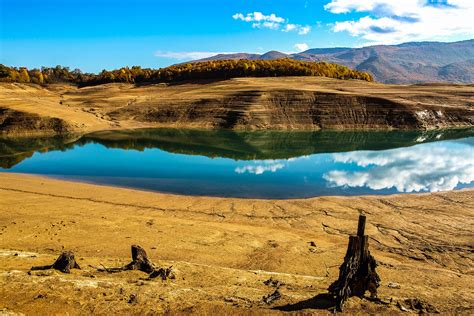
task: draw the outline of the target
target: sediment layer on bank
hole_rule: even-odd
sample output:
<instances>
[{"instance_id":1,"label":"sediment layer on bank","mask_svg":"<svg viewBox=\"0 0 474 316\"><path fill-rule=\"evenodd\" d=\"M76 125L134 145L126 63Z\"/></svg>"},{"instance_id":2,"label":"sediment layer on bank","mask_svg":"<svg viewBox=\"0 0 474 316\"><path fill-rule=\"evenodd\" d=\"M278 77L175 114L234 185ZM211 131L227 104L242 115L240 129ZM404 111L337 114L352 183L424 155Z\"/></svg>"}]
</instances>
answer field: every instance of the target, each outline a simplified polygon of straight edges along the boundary
<instances>
[{"instance_id":1,"label":"sediment layer on bank","mask_svg":"<svg viewBox=\"0 0 474 316\"><path fill-rule=\"evenodd\" d=\"M169 85L136 86L125 84L111 84L82 88L65 85L53 85L42 87L34 85L0 83L0 134L7 135L48 133L63 134L74 132L79 133L102 130L148 127L179 127L213 129L260 130L278 129L299 130L340 129L384 129L433 129L474 126L474 87L470 85L425 85L399 86L365 82L322 78L285 77L281 78L242 78L223 81Z\"/></svg>"}]
</instances>

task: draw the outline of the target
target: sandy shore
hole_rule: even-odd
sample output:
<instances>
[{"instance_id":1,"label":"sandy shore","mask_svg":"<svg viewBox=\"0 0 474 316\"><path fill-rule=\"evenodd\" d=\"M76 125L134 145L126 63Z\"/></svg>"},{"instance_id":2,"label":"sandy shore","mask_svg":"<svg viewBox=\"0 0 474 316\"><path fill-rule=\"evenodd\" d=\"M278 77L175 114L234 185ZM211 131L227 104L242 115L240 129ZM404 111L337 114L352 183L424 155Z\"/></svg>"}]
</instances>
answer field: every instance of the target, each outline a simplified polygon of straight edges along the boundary
<instances>
[{"instance_id":1,"label":"sandy shore","mask_svg":"<svg viewBox=\"0 0 474 316\"><path fill-rule=\"evenodd\" d=\"M328 301L323 297L328 285L335 280L346 249L348 234L355 232L359 211L363 210L367 215L371 251L380 264L378 270L382 280L379 295L387 304L374 303L367 300L351 299L347 306L347 313L402 313L396 302L404 303L406 299L418 299L441 312L474 314L474 254L474 190L466 190L443 193L379 197L325 197L302 200L272 201L178 196L55 180L37 176L0 173L0 311L30 314L134 314L157 313L185 314L193 312L203 314L269 314L290 311L301 313L328 314ZM130 244L138 244L145 248L157 266L174 266L177 277L173 280L146 280L146 274L139 272L106 273L95 270L94 265L117 266L130 262ZM51 264L63 248L74 251L82 268L69 275L53 271L27 273L32 265ZM270 278L280 281L282 298L269 306L261 299L276 289L263 283Z\"/></svg>"}]
</instances>

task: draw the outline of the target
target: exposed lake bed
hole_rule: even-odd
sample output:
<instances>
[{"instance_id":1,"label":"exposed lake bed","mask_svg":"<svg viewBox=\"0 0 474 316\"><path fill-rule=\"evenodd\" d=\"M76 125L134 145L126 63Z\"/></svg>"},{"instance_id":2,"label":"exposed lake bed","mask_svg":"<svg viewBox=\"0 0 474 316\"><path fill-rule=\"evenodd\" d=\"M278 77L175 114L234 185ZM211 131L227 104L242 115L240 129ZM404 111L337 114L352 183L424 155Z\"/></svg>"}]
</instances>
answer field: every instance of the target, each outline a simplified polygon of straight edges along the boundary
<instances>
[{"instance_id":1,"label":"exposed lake bed","mask_svg":"<svg viewBox=\"0 0 474 316\"><path fill-rule=\"evenodd\" d=\"M327 314L325 303L312 298L326 294L328 285L335 280L347 246L347 235L355 232L359 211L365 211L368 221L366 230L370 238L370 250L379 263L377 270L382 280L378 293L385 305L355 298L349 300L345 312L349 314L364 312L389 314L400 313L399 303L406 307L405 299L415 299L432 306L442 313L472 314L474 294L469 288L472 283L473 189L433 193L362 197L323 197L300 200L272 200L199 197L165 194L58 180L40 176L0 172L0 268L0 304L9 310L16 310L28 314L40 310L58 314L66 309L72 314L95 313L100 310L124 313L145 311L163 314L170 309L185 312L192 306L195 313L240 314L243 309L251 313L282 313L272 307L298 308L303 304L317 313ZM130 261L130 244L138 244L145 248L153 261L160 266L172 266L178 272L175 280L144 280L146 274L134 271L111 274L98 272L94 267L104 265L110 267L122 266ZM68 275L52 271L27 274L31 266L50 264L63 249L74 250L82 270L74 270ZM282 297L271 307L262 302L262 297L272 293L276 289L264 283L271 278L280 282ZM138 304L128 304L131 296L138 297ZM54 304L45 303L53 297ZM21 308L13 302L21 302Z\"/></svg>"}]
</instances>

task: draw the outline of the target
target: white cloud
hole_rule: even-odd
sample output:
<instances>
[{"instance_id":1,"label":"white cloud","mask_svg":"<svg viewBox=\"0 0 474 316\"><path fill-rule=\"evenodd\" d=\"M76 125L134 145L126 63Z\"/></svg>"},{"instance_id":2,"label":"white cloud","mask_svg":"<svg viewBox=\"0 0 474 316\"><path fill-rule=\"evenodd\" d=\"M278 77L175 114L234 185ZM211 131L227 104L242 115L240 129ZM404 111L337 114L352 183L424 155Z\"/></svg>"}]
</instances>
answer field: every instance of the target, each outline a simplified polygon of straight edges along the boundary
<instances>
[{"instance_id":1,"label":"white cloud","mask_svg":"<svg viewBox=\"0 0 474 316\"><path fill-rule=\"evenodd\" d=\"M424 191L435 192L455 189L459 184L466 184L474 181L474 147L470 145L457 143L449 145L428 144L406 148L382 151L363 151L337 154L333 155L335 162L350 164L355 164L366 169L361 171L343 171L335 170L327 173L322 177L333 186L366 187L376 190L395 188L399 192L417 192Z\"/></svg>"},{"instance_id":2,"label":"white cloud","mask_svg":"<svg viewBox=\"0 0 474 316\"><path fill-rule=\"evenodd\" d=\"M298 30L298 34L301 35L305 35L309 33L311 29L311 27L309 26L299 26Z\"/></svg>"},{"instance_id":3,"label":"white cloud","mask_svg":"<svg viewBox=\"0 0 474 316\"><path fill-rule=\"evenodd\" d=\"M294 45L295 49L296 49L300 52L308 50L309 48L308 44L304 43L298 43Z\"/></svg>"},{"instance_id":4,"label":"white cloud","mask_svg":"<svg viewBox=\"0 0 474 316\"><path fill-rule=\"evenodd\" d=\"M288 32L291 31L295 30L297 29L297 25L295 24L286 24L285 29L284 27L284 31Z\"/></svg>"},{"instance_id":5,"label":"white cloud","mask_svg":"<svg viewBox=\"0 0 474 316\"><path fill-rule=\"evenodd\" d=\"M275 30L280 30L284 32L289 32L294 31L301 35L306 35L311 31L311 27L307 25L305 26L302 25L289 23L287 19L278 16L273 13L268 15L266 15L260 12L254 12L252 13L248 13L245 15L241 13L237 13L232 16L233 19L251 23L253 28L265 28Z\"/></svg>"},{"instance_id":6,"label":"white cloud","mask_svg":"<svg viewBox=\"0 0 474 316\"><path fill-rule=\"evenodd\" d=\"M252 26L254 28L266 28L274 30L278 30L279 29L281 25L279 23L268 21L266 21L262 23L253 23Z\"/></svg>"},{"instance_id":7,"label":"white cloud","mask_svg":"<svg viewBox=\"0 0 474 316\"><path fill-rule=\"evenodd\" d=\"M336 22L333 27L334 32L347 32L353 36L362 38L372 44L392 44L409 41L436 40L443 40L455 36L465 36L470 39L474 33L474 25L472 21L474 14L474 0L430 0L426 1L416 0L361 0L357 1L345 0L333 0L323 8L335 14L354 12L366 12L367 15L356 20L349 20Z\"/></svg>"},{"instance_id":8,"label":"white cloud","mask_svg":"<svg viewBox=\"0 0 474 316\"><path fill-rule=\"evenodd\" d=\"M164 52L158 51L154 53L154 56L158 57L174 59L181 60L192 60L205 58L213 56L220 54L232 54L232 52L203 52L199 51L189 52Z\"/></svg>"},{"instance_id":9,"label":"white cloud","mask_svg":"<svg viewBox=\"0 0 474 316\"><path fill-rule=\"evenodd\" d=\"M275 14L265 15L260 12L252 12L254 13L249 13L245 16L241 13L237 13L232 16L234 20L239 20L239 19L246 22L263 22L265 21L278 23L282 23L286 20L284 18L276 16Z\"/></svg>"}]
</instances>

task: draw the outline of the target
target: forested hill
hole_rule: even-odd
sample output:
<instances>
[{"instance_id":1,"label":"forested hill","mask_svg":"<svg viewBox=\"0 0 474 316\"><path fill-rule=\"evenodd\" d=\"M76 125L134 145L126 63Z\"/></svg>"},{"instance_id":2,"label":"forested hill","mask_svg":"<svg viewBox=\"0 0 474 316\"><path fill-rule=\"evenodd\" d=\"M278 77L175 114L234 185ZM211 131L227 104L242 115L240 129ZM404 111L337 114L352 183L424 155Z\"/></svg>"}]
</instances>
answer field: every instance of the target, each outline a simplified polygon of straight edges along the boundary
<instances>
[{"instance_id":1,"label":"forested hill","mask_svg":"<svg viewBox=\"0 0 474 316\"><path fill-rule=\"evenodd\" d=\"M23 67L17 68L0 65L0 81L7 82L34 83L40 84L59 83L69 83L84 86L118 82L139 84L146 83L164 83L201 80L216 80L240 77L268 77L291 76L319 76L340 79L355 79L369 81L374 81L369 73L354 70L338 64L322 62L305 62L285 58L274 60L221 60L181 64L159 69L145 69L137 66L127 67L109 71L103 70L100 74L82 73L78 68L72 71L67 67L57 66L53 68L29 69Z\"/></svg>"}]
</instances>

